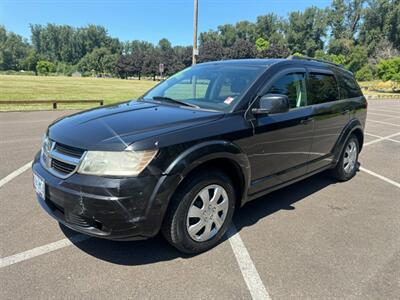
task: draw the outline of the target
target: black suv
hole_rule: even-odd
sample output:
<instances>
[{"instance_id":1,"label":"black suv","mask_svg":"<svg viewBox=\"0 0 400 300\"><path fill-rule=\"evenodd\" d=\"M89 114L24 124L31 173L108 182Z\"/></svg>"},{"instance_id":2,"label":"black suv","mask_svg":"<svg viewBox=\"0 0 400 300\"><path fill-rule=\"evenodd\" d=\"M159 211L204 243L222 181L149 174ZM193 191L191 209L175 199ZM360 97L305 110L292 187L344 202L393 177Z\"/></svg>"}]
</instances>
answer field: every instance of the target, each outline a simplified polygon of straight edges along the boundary
<instances>
[{"instance_id":1,"label":"black suv","mask_svg":"<svg viewBox=\"0 0 400 300\"><path fill-rule=\"evenodd\" d=\"M49 126L43 140L43 144L33 163L34 183L40 204L55 219L74 230L94 236L117 240L129 240L153 237L160 231L171 244L185 253L199 253L216 245L227 230L234 212L248 201L327 169L337 180L344 181L354 177L358 166L358 155L362 147L367 103L352 74L337 65L311 59L292 57L288 59L256 59L223 61L200 64L184 70L159 84L137 100L78 113L58 120Z\"/></svg>"}]
</instances>

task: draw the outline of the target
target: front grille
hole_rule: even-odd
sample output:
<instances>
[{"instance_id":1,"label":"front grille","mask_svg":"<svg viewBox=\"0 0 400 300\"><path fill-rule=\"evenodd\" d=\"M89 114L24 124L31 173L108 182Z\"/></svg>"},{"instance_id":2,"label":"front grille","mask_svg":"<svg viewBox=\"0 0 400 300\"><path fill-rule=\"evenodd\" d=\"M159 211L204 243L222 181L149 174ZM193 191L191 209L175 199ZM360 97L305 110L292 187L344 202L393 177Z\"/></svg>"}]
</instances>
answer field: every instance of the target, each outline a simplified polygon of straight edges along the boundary
<instances>
[{"instance_id":1,"label":"front grille","mask_svg":"<svg viewBox=\"0 0 400 300\"><path fill-rule=\"evenodd\" d=\"M85 152L85 150L52 141L47 138L46 147L42 147L42 154L41 158L42 164L46 169L54 175L61 178L65 178L71 175L77 168Z\"/></svg>"},{"instance_id":2,"label":"front grille","mask_svg":"<svg viewBox=\"0 0 400 300\"><path fill-rule=\"evenodd\" d=\"M65 163L56 159L53 158L51 162L51 167L58 171L59 172L66 174L68 174L74 171L76 167L76 166L71 164Z\"/></svg>"},{"instance_id":3,"label":"front grille","mask_svg":"<svg viewBox=\"0 0 400 300\"><path fill-rule=\"evenodd\" d=\"M84 151L84 150L77 148L69 146L64 145L59 143L56 143L55 146L55 150L59 152L60 153L71 156L80 158L83 155Z\"/></svg>"}]
</instances>

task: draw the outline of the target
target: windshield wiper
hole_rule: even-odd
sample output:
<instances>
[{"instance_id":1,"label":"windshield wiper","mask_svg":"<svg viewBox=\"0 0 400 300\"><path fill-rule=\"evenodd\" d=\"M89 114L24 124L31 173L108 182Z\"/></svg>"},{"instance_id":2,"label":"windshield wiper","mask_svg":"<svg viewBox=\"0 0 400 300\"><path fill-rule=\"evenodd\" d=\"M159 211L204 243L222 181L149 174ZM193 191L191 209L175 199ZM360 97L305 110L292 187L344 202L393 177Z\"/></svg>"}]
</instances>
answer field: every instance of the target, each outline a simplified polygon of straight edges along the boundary
<instances>
[{"instance_id":1,"label":"windshield wiper","mask_svg":"<svg viewBox=\"0 0 400 300\"><path fill-rule=\"evenodd\" d=\"M165 101L178 104L195 108L200 108L199 106L189 103L187 103L183 101L177 100L169 97L159 96L155 96L151 98L154 100Z\"/></svg>"}]
</instances>

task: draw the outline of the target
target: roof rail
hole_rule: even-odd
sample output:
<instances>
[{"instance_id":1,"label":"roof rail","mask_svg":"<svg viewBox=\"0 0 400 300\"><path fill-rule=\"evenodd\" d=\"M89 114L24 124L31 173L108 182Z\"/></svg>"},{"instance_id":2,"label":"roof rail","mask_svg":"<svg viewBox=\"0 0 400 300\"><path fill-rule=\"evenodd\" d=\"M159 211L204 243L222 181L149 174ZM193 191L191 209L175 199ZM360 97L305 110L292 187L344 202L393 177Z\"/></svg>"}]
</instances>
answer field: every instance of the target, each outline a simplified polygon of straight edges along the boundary
<instances>
[{"instance_id":1,"label":"roof rail","mask_svg":"<svg viewBox=\"0 0 400 300\"><path fill-rule=\"evenodd\" d=\"M289 60L301 60L312 61L324 63L332 65L337 67L344 68L344 66L343 65L334 63L326 60L313 58L307 56L303 56L291 55L286 58Z\"/></svg>"}]
</instances>

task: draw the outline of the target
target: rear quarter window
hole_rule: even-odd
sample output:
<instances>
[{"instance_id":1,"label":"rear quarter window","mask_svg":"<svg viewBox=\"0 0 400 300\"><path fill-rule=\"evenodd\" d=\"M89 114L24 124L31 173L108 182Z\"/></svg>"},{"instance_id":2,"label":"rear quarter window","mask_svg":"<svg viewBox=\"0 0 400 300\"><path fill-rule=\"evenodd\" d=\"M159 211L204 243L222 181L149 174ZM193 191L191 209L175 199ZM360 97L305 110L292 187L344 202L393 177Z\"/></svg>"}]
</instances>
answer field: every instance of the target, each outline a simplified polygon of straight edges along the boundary
<instances>
[{"instance_id":1,"label":"rear quarter window","mask_svg":"<svg viewBox=\"0 0 400 300\"><path fill-rule=\"evenodd\" d=\"M321 73L311 72L309 76L309 98L312 104L317 104L330 102L334 101L339 100L339 91L335 76L332 74L327 74Z\"/></svg>"},{"instance_id":2,"label":"rear quarter window","mask_svg":"<svg viewBox=\"0 0 400 300\"><path fill-rule=\"evenodd\" d=\"M361 97L362 95L361 89L360 89L358 84L355 79L351 76L347 74L340 74L340 93L341 99L347 99L352 98Z\"/></svg>"}]
</instances>

